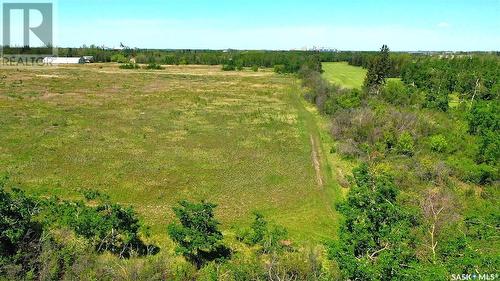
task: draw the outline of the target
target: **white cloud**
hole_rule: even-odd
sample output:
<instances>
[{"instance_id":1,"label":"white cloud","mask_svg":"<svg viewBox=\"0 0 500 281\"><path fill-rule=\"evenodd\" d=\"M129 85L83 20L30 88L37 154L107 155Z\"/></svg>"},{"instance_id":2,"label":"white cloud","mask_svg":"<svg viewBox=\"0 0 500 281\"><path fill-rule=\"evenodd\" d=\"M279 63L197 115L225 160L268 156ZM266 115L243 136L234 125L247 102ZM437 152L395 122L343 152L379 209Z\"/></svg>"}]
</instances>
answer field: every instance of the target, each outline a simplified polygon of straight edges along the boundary
<instances>
[{"instance_id":1,"label":"white cloud","mask_svg":"<svg viewBox=\"0 0 500 281\"><path fill-rule=\"evenodd\" d=\"M440 22L437 26L440 28L448 28L452 26L447 22Z\"/></svg>"}]
</instances>

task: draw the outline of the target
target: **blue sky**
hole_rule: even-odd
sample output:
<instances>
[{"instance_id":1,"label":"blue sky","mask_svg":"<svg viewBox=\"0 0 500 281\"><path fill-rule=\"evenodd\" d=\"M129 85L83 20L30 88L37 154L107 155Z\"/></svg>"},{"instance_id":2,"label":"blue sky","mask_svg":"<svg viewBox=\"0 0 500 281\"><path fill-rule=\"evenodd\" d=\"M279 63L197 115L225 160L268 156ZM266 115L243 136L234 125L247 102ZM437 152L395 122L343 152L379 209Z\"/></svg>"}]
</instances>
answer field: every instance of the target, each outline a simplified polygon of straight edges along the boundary
<instances>
[{"instance_id":1,"label":"blue sky","mask_svg":"<svg viewBox=\"0 0 500 281\"><path fill-rule=\"evenodd\" d=\"M249 1L231 0L80 0L57 0L57 43L62 46L99 45L118 46L121 41L130 46L143 48L278 49L288 49L317 46L335 48L343 50L374 50L387 43L393 50L500 50L500 0L418 0L410 1L352 0L348 1L324 0L309 1L297 0L253 0Z\"/></svg>"}]
</instances>

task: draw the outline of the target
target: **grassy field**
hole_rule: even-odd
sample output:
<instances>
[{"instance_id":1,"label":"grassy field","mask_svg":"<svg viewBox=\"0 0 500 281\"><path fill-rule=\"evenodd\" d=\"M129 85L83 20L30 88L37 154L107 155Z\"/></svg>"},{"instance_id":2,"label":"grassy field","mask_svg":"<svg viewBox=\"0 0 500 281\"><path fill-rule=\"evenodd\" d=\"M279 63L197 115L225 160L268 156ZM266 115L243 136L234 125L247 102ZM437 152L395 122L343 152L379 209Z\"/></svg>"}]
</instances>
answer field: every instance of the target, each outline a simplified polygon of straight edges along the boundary
<instances>
[{"instance_id":1,"label":"grassy field","mask_svg":"<svg viewBox=\"0 0 500 281\"><path fill-rule=\"evenodd\" d=\"M323 68L324 72L323 77L327 80L342 87L351 89L356 88L361 88L364 82L366 75L367 71L360 67L351 66L344 62L340 62L336 63L323 63Z\"/></svg>"},{"instance_id":2,"label":"grassy field","mask_svg":"<svg viewBox=\"0 0 500 281\"><path fill-rule=\"evenodd\" d=\"M205 200L219 204L218 215L226 232L234 233L236 228L249 223L253 211L258 210L289 229L293 238L299 241L317 241L334 235L337 221L333 206L337 186L329 175L330 169L324 158L326 152L315 122L315 113L308 110L298 93L298 84L292 76L281 76L265 71L222 72L219 67L196 66L168 67L163 71L121 70L115 65L88 65L83 66L52 68L0 69L0 173L10 176L9 186L19 186L33 194L56 195L65 198L81 198L81 190L96 189L109 194L114 201L135 207L147 225L152 226L153 237L160 242L166 237L166 225L173 220L172 206L182 199ZM320 167L315 167L315 157L319 159Z\"/></svg>"}]
</instances>

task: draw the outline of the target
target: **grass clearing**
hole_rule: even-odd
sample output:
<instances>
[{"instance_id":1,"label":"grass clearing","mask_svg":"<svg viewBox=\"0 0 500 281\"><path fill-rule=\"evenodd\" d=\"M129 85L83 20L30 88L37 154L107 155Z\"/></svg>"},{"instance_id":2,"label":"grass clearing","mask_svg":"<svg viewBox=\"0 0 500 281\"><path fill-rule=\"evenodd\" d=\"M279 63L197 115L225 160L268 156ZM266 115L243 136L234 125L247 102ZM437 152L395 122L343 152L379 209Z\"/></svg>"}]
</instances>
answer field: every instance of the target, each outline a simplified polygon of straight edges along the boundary
<instances>
[{"instance_id":1,"label":"grass clearing","mask_svg":"<svg viewBox=\"0 0 500 281\"><path fill-rule=\"evenodd\" d=\"M258 210L289 229L292 236L296 241L313 243L334 235L336 215L334 211L335 182L328 178L324 187L319 187L311 156L311 137L320 138L319 132L314 124L314 113L309 112L298 94L298 84L292 76L280 76L267 71L222 72L219 66L173 66L161 71L148 71L120 70L117 65L96 65L50 68L0 68L0 116L0 172L10 176L9 186L20 186L31 194L54 195L64 198L81 198L81 189L96 189L109 194L113 201L134 207L152 229L153 239L164 245L166 241L166 225L173 220L172 208L180 199L205 200L219 204L218 215L225 231L230 233L251 221L253 211Z\"/></svg>"},{"instance_id":2,"label":"grass clearing","mask_svg":"<svg viewBox=\"0 0 500 281\"><path fill-rule=\"evenodd\" d=\"M366 70L360 67L351 66L346 62L335 62L333 63L323 63L322 66L324 71L323 76L325 79L334 84L336 84L342 87L351 89L358 88L362 88L367 72Z\"/></svg>"}]
</instances>

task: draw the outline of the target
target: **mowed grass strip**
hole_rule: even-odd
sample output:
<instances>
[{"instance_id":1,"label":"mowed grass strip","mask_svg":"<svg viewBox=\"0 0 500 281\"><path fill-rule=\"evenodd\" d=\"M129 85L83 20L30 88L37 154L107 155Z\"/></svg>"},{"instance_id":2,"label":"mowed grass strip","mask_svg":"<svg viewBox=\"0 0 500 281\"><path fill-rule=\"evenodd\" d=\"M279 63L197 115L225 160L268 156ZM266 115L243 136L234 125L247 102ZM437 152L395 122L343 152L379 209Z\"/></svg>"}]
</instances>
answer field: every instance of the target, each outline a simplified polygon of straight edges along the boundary
<instances>
[{"instance_id":1,"label":"mowed grass strip","mask_svg":"<svg viewBox=\"0 0 500 281\"><path fill-rule=\"evenodd\" d=\"M275 75L271 72L240 72L224 73L217 67L170 67L163 71L123 71L114 66L93 66L65 67L50 69L0 69L1 84L0 95L0 172L10 176L10 186L21 186L30 193L65 198L82 198L81 190L96 189L109 194L113 201L132 206L137 210L158 240L166 239L166 225L173 220L172 207L180 200L206 200L219 204L217 214L226 232L250 224L252 211L261 211L289 229L294 239L312 242L335 234L331 213L331 203L318 186L311 158L310 132L295 103L291 102L297 84L292 77Z\"/></svg>"},{"instance_id":2,"label":"mowed grass strip","mask_svg":"<svg viewBox=\"0 0 500 281\"><path fill-rule=\"evenodd\" d=\"M346 62L336 62L332 63L323 63L322 65L324 72L323 77L330 82L339 86L350 89L358 88L358 89L362 87L366 76L367 71L360 67L351 66Z\"/></svg>"}]
</instances>

